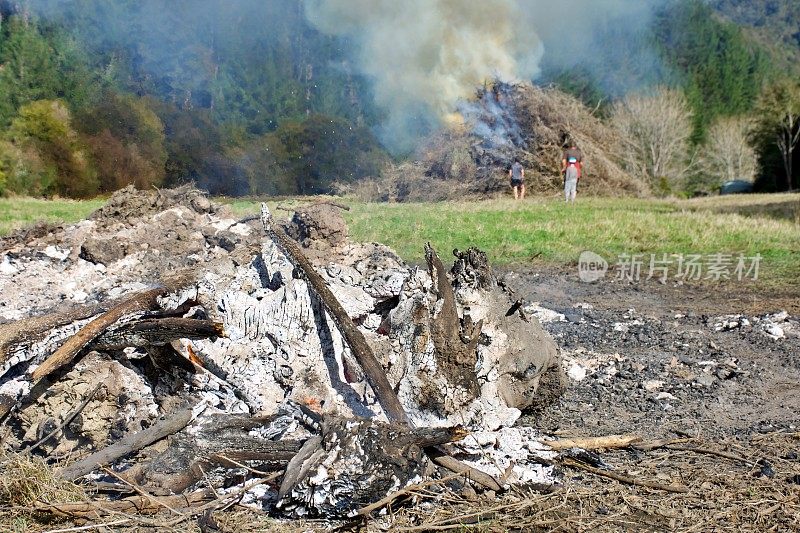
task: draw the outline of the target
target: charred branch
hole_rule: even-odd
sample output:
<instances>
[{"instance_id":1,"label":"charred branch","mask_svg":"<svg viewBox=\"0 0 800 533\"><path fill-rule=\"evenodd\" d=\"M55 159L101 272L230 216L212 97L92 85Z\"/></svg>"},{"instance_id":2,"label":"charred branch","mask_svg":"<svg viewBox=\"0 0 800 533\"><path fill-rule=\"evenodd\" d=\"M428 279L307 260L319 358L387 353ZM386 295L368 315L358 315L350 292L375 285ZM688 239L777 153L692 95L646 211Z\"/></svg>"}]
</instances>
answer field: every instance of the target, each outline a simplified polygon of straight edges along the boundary
<instances>
[{"instance_id":1,"label":"charred branch","mask_svg":"<svg viewBox=\"0 0 800 533\"><path fill-rule=\"evenodd\" d=\"M145 348L155 346L163 346L177 339L186 339L197 340L224 336L223 324L214 321L182 318L160 318L135 320L110 329L88 344L87 348L101 351L114 350L119 350L129 347Z\"/></svg>"},{"instance_id":2,"label":"charred branch","mask_svg":"<svg viewBox=\"0 0 800 533\"><path fill-rule=\"evenodd\" d=\"M74 480L91 472L98 467L112 462L120 458L137 451L165 437L176 433L185 427L192 420L192 410L187 408L180 411L158 422L149 428L137 433L129 435L117 442L79 461L61 469L60 473L65 479Z\"/></svg>"},{"instance_id":3,"label":"charred branch","mask_svg":"<svg viewBox=\"0 0 800 533\"><path fill-rule=\"evenodd\" d=\"M266 204L261 205L261 220L266 233L286 256L295 268L301 272L308 281L310 287L318 296L324 307L328 311L350 346L354 356L361 367L381 406L390 420L400 421L408 424L409 420L375 355L361 332L330 290L324 280L316 271L297 244L288 237L282 229L274 224Z\"/></svg>"}]
</instances>

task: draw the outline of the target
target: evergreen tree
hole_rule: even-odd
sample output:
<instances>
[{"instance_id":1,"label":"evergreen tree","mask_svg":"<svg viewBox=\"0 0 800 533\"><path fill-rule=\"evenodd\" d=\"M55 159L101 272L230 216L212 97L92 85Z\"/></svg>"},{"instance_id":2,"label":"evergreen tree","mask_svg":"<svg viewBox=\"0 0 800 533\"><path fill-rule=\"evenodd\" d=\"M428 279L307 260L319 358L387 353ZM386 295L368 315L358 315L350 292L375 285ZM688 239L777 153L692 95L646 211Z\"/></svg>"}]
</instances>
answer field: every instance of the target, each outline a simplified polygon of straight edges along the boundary
<instances>
[{"instance_id":1,"label":"evergreen tree","mask_svg":"<svg viewBox=\"0 0 800 533\"><path fill-rule=\"evenodd\" d=\"M59 97L61 78L53 49L49 42L42 36L34 22L20 16L13 16L4 23L0 32L0 98L0 126L7 126L17 111L23 104L36 100Z\"/></svg>"},{"instance_id":2,"label":"evergreen tree","mask_svg":"<svg viewBox=\"0 0 800 533\"><path fill-rule=\"evenodd\" d=\"M718 20L709 6L701 0L680 0L669 5L656 20L654 30L664 58L676 72L694 111L694 142L699 143L703 139L711 122L718 116L731 116L744 113L752 109L767 74L767 62L765 57L754 44L747 41L740 28L731 23Z\"/></svg>"}]
</instances>

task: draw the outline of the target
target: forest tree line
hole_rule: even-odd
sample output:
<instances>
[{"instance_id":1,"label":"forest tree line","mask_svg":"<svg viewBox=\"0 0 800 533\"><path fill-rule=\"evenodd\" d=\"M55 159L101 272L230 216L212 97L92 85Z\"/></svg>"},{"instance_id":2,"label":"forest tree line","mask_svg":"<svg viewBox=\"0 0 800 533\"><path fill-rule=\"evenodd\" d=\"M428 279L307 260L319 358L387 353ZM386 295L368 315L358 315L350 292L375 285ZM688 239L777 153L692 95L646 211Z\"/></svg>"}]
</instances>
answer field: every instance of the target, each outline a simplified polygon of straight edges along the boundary
<instances>
[{"instance_id":1,"label":"forest tree line","mask_svg":"<svg viewBox=\"0 0 800 533\"><path fill-rule=\"evenodd\" d=\"M301 0L245 0L233 4L219 0L165 2L161 0L74 0L0 0L0 194L89 197L131 184L144 188L193 182L215 194L311 194L329 191L332 184L377 175L392 158L372 133L383 117L373 105L369 81L358 75L348 59L348 43L317 31L307 23ZM684 194L713 189L722 178L713 171L726 163L711 158L736 142L752 163L731 171L756 180L761 190L785 190L800 186L798 151L791 142L800 128L800 85L796 73L787 72L767 45L699 0L674 0L661 11L641 40L659 59L660 64L640 86L624 95L618 89L624 80L600 79L588 69L548 66L540 82L553 83L574 94L622 130L640 131L653 125L630 122L644 110L675 104L678 122L685 125L678 148L658 170L635 158L638 147L631 147L631 166L650 175L658 192ZM608 69L623 77L627 69Z\"/></svg>"}]
</instances>

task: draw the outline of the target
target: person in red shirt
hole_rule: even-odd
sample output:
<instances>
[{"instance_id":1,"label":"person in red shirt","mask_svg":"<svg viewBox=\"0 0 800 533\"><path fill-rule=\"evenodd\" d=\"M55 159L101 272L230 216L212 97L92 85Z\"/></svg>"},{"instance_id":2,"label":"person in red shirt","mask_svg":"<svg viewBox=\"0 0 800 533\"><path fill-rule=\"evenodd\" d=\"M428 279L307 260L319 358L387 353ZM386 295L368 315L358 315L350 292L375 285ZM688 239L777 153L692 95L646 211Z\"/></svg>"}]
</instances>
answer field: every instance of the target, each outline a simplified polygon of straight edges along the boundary
<instances>
[{"instance_id":1,"label":"person in red shirt","mask_svg":"<svg viewBox=\"0 0 800 533\"><path fill-rule=\"evenodd\" d=\"M567 149L563 151L562 162L562 166L561 170L564 177L565 202L574 202L577 194L577 184L580 179L582 171L582 163L583 158L581 150L577 148L576 144L573 140Z\"/></svg>"}]
</instances>

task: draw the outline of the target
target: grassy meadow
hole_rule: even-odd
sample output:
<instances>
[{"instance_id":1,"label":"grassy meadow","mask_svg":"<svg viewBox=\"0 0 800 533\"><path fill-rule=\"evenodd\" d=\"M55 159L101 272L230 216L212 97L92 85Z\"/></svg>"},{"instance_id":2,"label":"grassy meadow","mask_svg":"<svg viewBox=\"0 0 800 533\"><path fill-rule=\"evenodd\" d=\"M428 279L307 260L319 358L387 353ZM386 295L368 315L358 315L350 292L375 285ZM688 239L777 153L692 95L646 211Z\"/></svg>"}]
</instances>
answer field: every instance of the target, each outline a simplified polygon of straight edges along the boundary
<instances>
[{"instance_id":1,"label":"grassy meadow","mask_svg":"<svg viewBox=\"0 0 800 533\"><path fill-rule=\"evenodd\" d=\"M61 199L49 200L20 197L0 198L0 236L5 235L17 229L39 222L47 222L56 223L77 221L87 217L90 213L104 204L106 200L102 198L87 200L79 200Z\"/></svg>"},{"instance_id":2,"label":"grassy meadow","mask_svg":"<svg viewBox=\"0 0 800 533\"><path fill-rule=\"evenodd\" d=\"M418 263L423 261L422 245L429 241L445 256L454 248L479 247L488 253L493 263L509 265L542 264L557 266L573 266L584 249L596 252L613 264L620 254L645 254L646 263L651 254L741 254L762 256L760 282L769 285L793 285L800 276L800 226L795 220L778 218L753 212L752 207L777 202L800 202L799 195L750 195L694 200L666 200L619 198L582 198L572 206L554 198L530 198L517 202L510 199L418 204L373 204L337 199L351 207L344 215L356 240L382 242L393 248L408 261ZM0 200L0 234L37 220L70 221L80 219L102 204L102 200L78 202L63 200L47 201L15 198ZM257 213L259 204L256 200L222 199L238 215ZM316 199L289 199L269 202L281 216Z\"/></svg>"}]
</instances>

